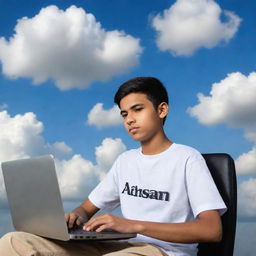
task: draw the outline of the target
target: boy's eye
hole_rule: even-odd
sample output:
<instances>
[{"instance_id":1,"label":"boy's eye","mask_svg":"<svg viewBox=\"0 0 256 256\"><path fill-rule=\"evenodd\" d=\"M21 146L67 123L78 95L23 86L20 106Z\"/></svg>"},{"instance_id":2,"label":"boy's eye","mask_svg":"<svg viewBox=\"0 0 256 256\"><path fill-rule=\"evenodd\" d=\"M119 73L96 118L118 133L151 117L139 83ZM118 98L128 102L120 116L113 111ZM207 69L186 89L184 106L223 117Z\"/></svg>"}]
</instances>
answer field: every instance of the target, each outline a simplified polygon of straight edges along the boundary
<instances>
[{"instance_id":1,"label":"boy's eye","mask_svg":"<svg viewBox=\"0 0 256 256\"><path fill-rule=\"evenodd\" d=\"M122 118L125 118L127 115L127 113L123 113L121 114Z\"/></svg>"},{"instance_id":2,"label":"boy's eye","mask_svg":"<svg viewBox=\"0 0 256 256\"><path fill-rule=\"evenodd\" d=\"M144 108L136 108L135 111L138 112L142 110Z\"/></svg>"}]
</instances>

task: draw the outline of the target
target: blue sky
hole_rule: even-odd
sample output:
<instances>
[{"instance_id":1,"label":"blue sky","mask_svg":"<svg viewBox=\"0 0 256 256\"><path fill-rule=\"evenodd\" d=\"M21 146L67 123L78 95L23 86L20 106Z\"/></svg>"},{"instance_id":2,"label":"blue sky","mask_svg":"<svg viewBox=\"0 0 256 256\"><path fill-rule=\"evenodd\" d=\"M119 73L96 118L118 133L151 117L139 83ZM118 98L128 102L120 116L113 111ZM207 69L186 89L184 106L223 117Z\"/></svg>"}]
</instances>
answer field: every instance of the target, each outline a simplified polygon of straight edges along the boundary
<instances>
[{"instance_id":1,"label":"blue sky","mask_svg":"<svg viewBox=\"0 0 256 256\"><path fill-rule=\"evenodd\" d=\"M214 152L227 152L236 160L239 198L237 241L235 255L252 256L255 249L256 217L256 117L255 113L256 105L256 55L255 51L256 39L255 1L230 0L222 1L191 0L167 1L142 0L26 1L0 1L0 59L1 65L0 88L0 143L1 147L0 161L51 153L55 155L61 189L66 209L71 208L86 196L90 190L105 174L118 154L125 150L139 146L125 132L119 120L118 112L113 103L113 96L119 85L131 77L140 76L155 76L164 83L170 94L170 112L165 127L167 135L175 142L193 146L203 153ZM0 176L0 235L11 229L8 217L8 209L2 180ZM197 94L201 93L200 102ZM245 234L250 234L249 241Z\"/></svg>"}]
</instances>

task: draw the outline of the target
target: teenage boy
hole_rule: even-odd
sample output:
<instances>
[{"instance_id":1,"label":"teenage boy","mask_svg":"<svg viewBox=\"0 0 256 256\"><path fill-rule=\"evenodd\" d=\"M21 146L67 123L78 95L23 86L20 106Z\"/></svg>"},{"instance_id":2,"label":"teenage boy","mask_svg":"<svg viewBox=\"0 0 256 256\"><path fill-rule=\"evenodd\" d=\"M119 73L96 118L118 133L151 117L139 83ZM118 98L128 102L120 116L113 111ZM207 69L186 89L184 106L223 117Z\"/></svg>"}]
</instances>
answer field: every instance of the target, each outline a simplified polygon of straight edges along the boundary
<instances>
[{"instance_id":1,"label":"teenage boy","mask_svg":"<svg viewBox=\"0 0 256 256\"><path fill-rule=\"evenodd\" d=\"M168 111L168 97L165 87L158 79L150 77L140 77L129 80L121 85L115 96L115 103L119 106L125 128L130 136L141 144L140 148L127 151L119 156L105 178L90 194L88 199L70 213L65 215L67 223L70 228L76 225L82 225L86 231L95 230L99 232L109 228L121 232L138 232L138 237L124 242L95 242L89 243L59 242L24 233L16 232L5 235L0 241L0 249L4 256L24 255L93 256L122 256L135 255L154 256L163 255L182 256L197 255L197 242L220 241L222 236L222 227L220 217L225 211L226 207L218 192L203 158L199 152L190 147L174 143L168 139L164 132L163 127ZM92 216L100 209L113 209L120 204L123 217L118 217L111 214L106 214L94 217Z\"/></svg>"}]
</instances>

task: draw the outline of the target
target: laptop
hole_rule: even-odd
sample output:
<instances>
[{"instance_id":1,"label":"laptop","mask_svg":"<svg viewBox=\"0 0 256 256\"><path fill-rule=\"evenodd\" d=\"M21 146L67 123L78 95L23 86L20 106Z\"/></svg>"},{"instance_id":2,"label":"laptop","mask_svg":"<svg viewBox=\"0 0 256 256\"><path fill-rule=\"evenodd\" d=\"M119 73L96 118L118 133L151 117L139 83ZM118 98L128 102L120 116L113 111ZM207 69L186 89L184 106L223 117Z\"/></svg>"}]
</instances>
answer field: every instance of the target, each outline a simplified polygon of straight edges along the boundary
<instances>
[{"instance_id":1,"label":"laptop","mask_svg":"<svg viewBox=\"0 0 256 256\"><path fill-rule=\"evenodd\" d=\"M2 163L2 169L6 191L14 228L18 231L22 231L53 239L68 241L69 240L101 240L124 239L135 237L136 233L121 233L114 231L93 232L91 231L88 232L81 229L71 231L68 229L64 215L64 211L62 202L55 167L54 160L51 155L36 157L38 158L23 159L5 162Z\"/></svg>"}]
</instances>

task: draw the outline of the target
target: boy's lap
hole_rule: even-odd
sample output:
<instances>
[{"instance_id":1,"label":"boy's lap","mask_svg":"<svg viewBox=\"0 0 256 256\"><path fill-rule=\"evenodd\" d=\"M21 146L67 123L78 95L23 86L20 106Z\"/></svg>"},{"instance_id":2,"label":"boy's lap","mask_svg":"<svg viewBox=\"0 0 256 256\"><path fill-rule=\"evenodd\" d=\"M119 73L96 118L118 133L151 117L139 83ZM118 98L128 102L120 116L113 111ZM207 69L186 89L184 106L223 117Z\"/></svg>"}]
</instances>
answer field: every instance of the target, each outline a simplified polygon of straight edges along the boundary
<instances>
[{"instance_id":1,"label":"boy's lap","mask_svg":"<svg viewBox=\"0 0 256 256\"><path fill-rule=\"evenodd\" d=\"M22 256L33 255L52 256L55 255L68 256L72 256L83 255L84 253L85 246L81 246L80 244L74 244L70 242L48 239L24 232L12 232L7 234L0 239L0 251L3 251L5 256L9 256L22 255ZM100 255L97 248L89 246L87 246L87 251L89 255L96 256Z\"/></svg>"},{"instance_id":2,"label":"boy's lap","mask_svg":"<svg viewBox=\"0 0 256 256\"><path fill-rule=\"evenodd\" d=\"M122 246L118 248L118 246L110 252L109 253L101 254L104 256L133 256L137 255L140 256L168 256L167 254L162 251L158 248L150 244L144 243L135 242L131 243L127 243L128 245L128 246L124 248L121 248Z\"/></svg>"},{"instance_id":3,"label":"boy's lap","mask_svg":"<svg viewBox=\"0 0 256 256\"><path fill-rule=\"evenodd\" d=\"M124 241L95 241L91 242L81 241L63 241L48 239L24 232L12 232L7 234L0 239L0 250L5 252L5 256L24 255L24 256L31 255L35 255L50 256L56 255L67 256L75 256L79 255L84 256L124 256L128 255L161 256L168 256L158 248L152 245L146 243L142 243L134 242L132 243Z\"/></svg>"}]
</instances>

